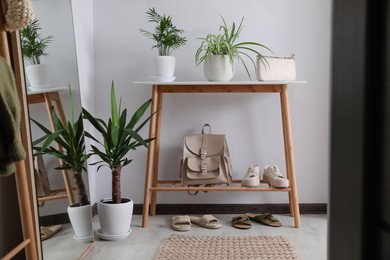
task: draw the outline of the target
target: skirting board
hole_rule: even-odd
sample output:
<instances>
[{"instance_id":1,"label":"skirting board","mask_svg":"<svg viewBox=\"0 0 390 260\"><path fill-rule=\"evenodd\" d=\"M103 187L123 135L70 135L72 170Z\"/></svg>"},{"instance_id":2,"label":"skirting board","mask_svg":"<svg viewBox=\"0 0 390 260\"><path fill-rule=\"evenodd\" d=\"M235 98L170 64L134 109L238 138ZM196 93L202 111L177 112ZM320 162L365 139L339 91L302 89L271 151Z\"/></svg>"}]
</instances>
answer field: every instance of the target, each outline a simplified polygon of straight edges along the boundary
<instances>
[{"instance_id":1,"label":"skirting board","mask_svg":"<svg viewBox=\"0 0 390 260\"><path fill-rule=\"evenodd\" d=\"M275 214L289 214L289 204L157 204L156 209L156 213L159 215L172 215L195 214L241 214L247 212L260 213L269 212ZM323 203L303 203L299 205L301 215L302 214L327 214L327 204ZM58 214L39 217L40 226L47 226L59 224L70 223L69 218L67 213ZM143 204L135 204L134 207L133 214L138 215L142 214ZM96 203L92 207L92 213L94 217L97 213L97 207Z\"/></svg>"},{"instance_id":2,"label":"skirting board","mask_svg":"<svg viewBox=\"0 0 390 260\"><path fill-rule=\"evenodd\" d=\"M274 214L290 214L289 204L157 204L156 209L156 214L163 215L197 214L238 214L248 212L259 213L270 212ZM327 204L299 204L300 212L302 214L327 214ZM135 204L134 207L134 214L142 214L143 204Z\"/></svg>"}]
</instances>

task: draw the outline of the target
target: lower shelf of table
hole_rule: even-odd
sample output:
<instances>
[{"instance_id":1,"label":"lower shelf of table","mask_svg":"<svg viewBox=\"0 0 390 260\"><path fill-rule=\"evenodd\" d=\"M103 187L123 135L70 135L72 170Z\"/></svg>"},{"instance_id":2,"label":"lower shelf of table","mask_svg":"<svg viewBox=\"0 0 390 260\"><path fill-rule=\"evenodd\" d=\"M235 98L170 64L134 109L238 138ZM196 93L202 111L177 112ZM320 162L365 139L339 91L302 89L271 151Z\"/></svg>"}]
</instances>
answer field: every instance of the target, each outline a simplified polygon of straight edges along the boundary
<instances>
[{"instance_id":1,"label":"lower shelf of table","mask_svg":"<svg viewBox=\"0 0 390 260\"><path fill-rule=\"evenodd\" d=\"M276 188L268 186L269 185L265 183L261 183L259 187L252 188L240 186L241 180L233 180L231 185L227 186L228 185L218 185L211 187L201 187L185 186L181 186L181 180L157 180L157 187L152 187L148 190L153 191L238 191L236 192L244 191L258 191L281 192L289 192L293 190L290 188Z\"/></svg>"},{"instance_id":2,"label":"lower shelf of table","mask_svg":"<svg viewBox=\"0 0 390 260\"><path fill-rule=\"evenodd\" d=\"M50 194L46 196L38 197L38 202L51 201L51 200L66 199L68 198L68 196L67 192L65 188L61 188L52 190ZM75 188L71 188L74 190L75 190Z\"/></svg>"}]
</instances>

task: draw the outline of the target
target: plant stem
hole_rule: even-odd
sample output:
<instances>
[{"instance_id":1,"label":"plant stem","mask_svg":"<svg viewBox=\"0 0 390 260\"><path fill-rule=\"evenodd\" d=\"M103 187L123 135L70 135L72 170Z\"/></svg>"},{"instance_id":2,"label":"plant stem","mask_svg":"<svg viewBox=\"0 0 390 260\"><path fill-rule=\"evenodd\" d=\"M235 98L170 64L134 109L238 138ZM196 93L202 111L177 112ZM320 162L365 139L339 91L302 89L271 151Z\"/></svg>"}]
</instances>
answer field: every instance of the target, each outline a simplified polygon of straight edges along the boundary
<instances>
[{"instance_id":1,"label":"plant stem","mask_svg":"<svg viewBox=\"0 0 390 260\"><path fill-rule=\"evenodd\" d=\"M78 196L80 206L88 205L89 203L88 198L82 176L81 172L74 172L73 176L74 182L75 183Z\"/></svg>"},{"instance_id":2,"label":"plant stem","mask_svg":"<svg viewBox=\"0 0 390 260\"><path fill-rule=\"evenodd\" d=\"M121 188L120 183L121 171L121 167L117 167L112 170L112 200L114 204L118 204L121 203Z\"/></svg>"}]
</instances>

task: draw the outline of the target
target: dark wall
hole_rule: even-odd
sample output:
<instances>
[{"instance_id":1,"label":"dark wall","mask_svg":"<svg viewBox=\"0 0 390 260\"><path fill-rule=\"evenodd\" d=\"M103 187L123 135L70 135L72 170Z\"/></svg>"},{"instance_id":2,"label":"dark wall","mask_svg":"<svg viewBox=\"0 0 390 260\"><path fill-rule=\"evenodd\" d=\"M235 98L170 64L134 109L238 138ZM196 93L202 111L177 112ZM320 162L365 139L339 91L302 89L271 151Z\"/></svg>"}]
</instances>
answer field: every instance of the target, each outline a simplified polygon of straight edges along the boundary
<instances>
[{"instance_id":1,"label":"dark wall","mask_svg":"<svg viewBox=\"0 0 390 260\"><path fill-rule=\"evenodd\" d=\"M386 260L390 259L390 164L390 49L390 5L387 0L333 0L333 12L332 99L331 144L331 163L329 241L328 259L337 260L381 259Z\"/></svg>"}]
</instances>

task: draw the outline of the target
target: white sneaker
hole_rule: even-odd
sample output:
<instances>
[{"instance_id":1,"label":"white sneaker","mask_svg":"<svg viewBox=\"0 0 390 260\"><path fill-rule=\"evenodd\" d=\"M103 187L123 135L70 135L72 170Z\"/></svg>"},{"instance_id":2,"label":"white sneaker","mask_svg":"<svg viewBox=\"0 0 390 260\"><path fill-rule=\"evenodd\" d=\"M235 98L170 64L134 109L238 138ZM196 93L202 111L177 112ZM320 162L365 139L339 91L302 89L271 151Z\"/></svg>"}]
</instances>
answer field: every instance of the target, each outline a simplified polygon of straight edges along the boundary
<instances>
[{"instance_id":1,"label":"white sneaker","mask_svg":"<svg viewBox=\"0 0 390 260\"><path fill-rule=\"evenodd\" d=\"M288 188L289 186L289 180L282 175L276 165L272 166L266 166L264 169L263 178L263 182L268 183L271 187L280 188Z\"/></svg>"},{"instance_id":2,"label":"white sneaker","mask_svg":"<svg viewBox=\"0 0 390 260\"><path fill-rule=\"evenodd\" d=\"M241 186L246 187L256 187L260 185L259 170L259 166L256 164L251 164L248 169L245 177L241 182Z\"/></svg>"}]
</instances>

